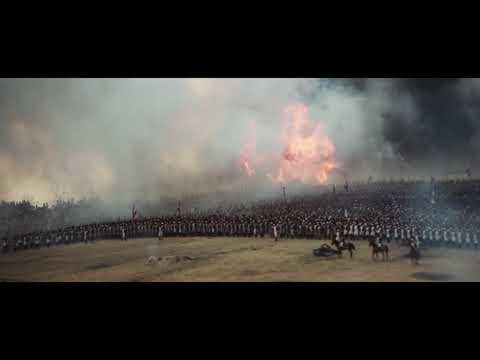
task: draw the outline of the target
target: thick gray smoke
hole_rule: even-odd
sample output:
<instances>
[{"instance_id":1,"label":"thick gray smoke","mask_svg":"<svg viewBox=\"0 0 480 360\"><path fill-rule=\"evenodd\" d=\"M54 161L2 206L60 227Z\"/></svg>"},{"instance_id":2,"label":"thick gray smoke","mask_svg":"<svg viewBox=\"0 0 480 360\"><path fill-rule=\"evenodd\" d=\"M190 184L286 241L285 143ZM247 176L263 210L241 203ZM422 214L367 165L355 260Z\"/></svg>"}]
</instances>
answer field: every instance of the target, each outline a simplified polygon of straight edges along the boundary
<instances>
[{"instance_id":1,"label":"thick gray smoke","mask_svg":"<svg viewBox=\"0 0 480 360\"><path fill-rule=\"evenodd\" d=\"M279 140L283 111L289 104L301 102L308 106L310 119L323 123L327 134L335 145L341 172L331 174L331 181L341 181L345 174L348 178L365 180L369 176L423 176L464 172L467 167L478 168L474 154L478 149L478 113L480 109L480 81L473 79L445 80L391 79L67 79L0 79L0 199L13 200L32 198L37 202L52 201L58 193L77 198L95 194L112 203L150 201L216 192L236 192L243 195L249 191L279 191L279 185L269 185L266 175L259 171L254 178L247 178L237 163L241 149L248 140L251 121L256 123L256 150L260 153L277 153L281 151Z\"/></svg>"}]
</instances>

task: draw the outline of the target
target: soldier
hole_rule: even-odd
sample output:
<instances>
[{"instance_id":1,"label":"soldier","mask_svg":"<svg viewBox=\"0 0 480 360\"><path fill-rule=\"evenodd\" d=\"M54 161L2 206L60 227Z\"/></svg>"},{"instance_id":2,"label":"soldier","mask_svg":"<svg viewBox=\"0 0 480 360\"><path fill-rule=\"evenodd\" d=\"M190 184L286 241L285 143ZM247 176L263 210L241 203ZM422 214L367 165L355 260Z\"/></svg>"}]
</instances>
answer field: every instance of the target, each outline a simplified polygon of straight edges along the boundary
<instances>
[{"instance_id":1,"label":"soldier","mask_svg":"<svg viewBox=\"0 0 480 360\"><path fill-rule=\"evenodd\" d=\"M429 243L432 244L433 244L434 240L434 236L433 231L431 228L429 231Z\"/></svg>"},{"instance_id":2,"label":"soldier","mask_svg":"<svg viewBox=\"0 0 480 360\"><path fill-rule=\"evenodd\" d=\"M178 230L177 233L179 237L182 237L184 232L183 229L183 225L180 221L177 225Z\"/></svg>"},{"instance_id":3,"label":"soldier","mask_svg":"<svg viewBox=\"0 0 480 360\"><path fill-rule=\"evenodd\" d=\"M8 248L8 243L6 238L5 236L2 240L2 252L5 252L3 253L7 252Z\"/></svg>"},{"instance_id":4,"label":"soldier","mask_svg":"<svg viewBox=\"0 0 480 360\"><path fill-rule=\"evenodd\" d=\"M390 227L387 227L385 233L387 241L387 243L390 243Z\"/></svg>"},{"instance_id":5,"label":"soldier","mask_svg":"<svg viewBox=\"0 0 480 360\"><path fill-rule=\"evenodd\" d=\"M418 256L419 246L420 246L419 242L412 240L410 240L409 243L409 245L411 249L411 254L410 252L411 259L413 262L414 260L417 265L418 263ZM417 256L413 255L412 251L417 253Z\"/></svg>"},{"instance_id":6,"label":"soldier","mask_svg":"<svg viewBox=\"0 0 480 360\"><path fill-rule=\"evenodd\" d=\"M88 236L88 240L93 243L95 239L96 231L96 227L94 226L90 226L89 229Z\"/></svg>"},{"instance_id":7,"label":"soldier","mask_svg":"<svg viewBox=\"0 0 480 360\"><path fill-rule=\"evenodd\" d=\"M176 222L172 224L171 225L172 236L176 237L177 235L178 237L178 225Z\"/></svg>"},{"instance_id":8,"label":"soldier","mask_svg":"<svg viewBox=\"0 0 480 360\"><path fill-rule=\"evenodd\" d=\"M158 238L159 240L163 239L163 230L161 224L158 229Z\"/></svg>"},{"instance_id":9,"label":"soldier","mask_svg":"<svg viewBox=\"0 0 480 360\"><path fill-rule=\"evenodd\" d=\"M14 251L15 253L16 251L21 249L22 245L21 237L18 237L16 241L15 240Z\"/></svg>"},{"instance_id":10,"label":"soldier","mask_svg":"<svg viewBox=\"0 0 480 360\"><path fill-rule=\"evenodd\" d=\"M400 230L400 244L403 245L404 245L405 239L405 232L403 226Z\"/></svg>"},{"instance_id":11,"label":"soldier","mask_svg":"<svg viewBox=\"0 0 480 360\"><path fill-rule=\"evenodd\" d=\"M196 219L192 219L190 225L190 232L189 236L193 236L191 237L197 236L197 224Z\"/></svg>"},{"instance_id":12,"label":"soldier","mask_svg":"<svg viewBox=\"0 0 480 360\"><path fill-rule=\"evenodd\" d=\"M40 237L38 233L36 236L35 234L35 240L34 244L36 248L39 248L40 246Z\"/></svg>"},{"instance_id":13,"label":"soldier","mask_svg":"<svg viewBox=\"0 0 480 360\"><path fill-rule=\"evenodd\" d=\"M340 243L340 231L337 229L336 233L335 238L338 243Z\"/></svg>"},{"instance_id":14,"label":"soldier","mask_svg":"<svg viewBox=\"0 0 480 360\"><path fill-rule=\"evenodd\" d=\"M320 226L318 222L315 222L313 226L313 231L312 238L315 239L320 239ZM281 230L280 233L281 235Z\"/></svg>"},{"instance_id":15,"label":"soldier","mask_svg":"<svg viewBox=\"0 0 480 360\"><path fill-rule=\"evenodd\" d=\"M273 231L274 241L277 242L278 240L278 234L276 225L273 225Z\"/></svg>"}]
</instances>

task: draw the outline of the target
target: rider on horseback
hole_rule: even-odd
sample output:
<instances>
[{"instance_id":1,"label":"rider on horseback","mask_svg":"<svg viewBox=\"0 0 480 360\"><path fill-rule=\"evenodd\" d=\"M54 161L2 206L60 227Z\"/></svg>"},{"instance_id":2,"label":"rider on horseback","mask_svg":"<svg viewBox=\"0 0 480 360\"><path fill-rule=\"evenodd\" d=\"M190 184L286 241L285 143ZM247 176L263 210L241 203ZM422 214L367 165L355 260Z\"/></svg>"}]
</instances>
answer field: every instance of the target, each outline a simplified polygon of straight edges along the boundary
<instances>
[{"instance_id":1,"label":"rider on horseback","mask_svg":"<svg viewBox=\"0 0 480 360\"><path fill-rule=\"evenodd\" d=\"M339 241L339 246L343 248L344 247L346 246L346 242L344 237L341 237L337 238L338 243Z\"/></svg>"},{"instance_id":2,"label":"rider on horseback","mask_svg":"<svg viewBox=\"0 0 480 360\"><path fill-rule=\"evenodd\" d=\"M417 265L420 257L420 250L419 252L420 243L418 239L411 239L410 242L410 258L413 263L414 261Z\"/></svg>"},{"instance_id":3,"label":"rider on horseback","mask_svg":"<svg viewBox=\"0 0 480 360\"><path fill-rule=\"evenodd\" d=\"M374 239L369 240L369 246L372 247L372 259L374 260L376 259L378 254L382 254L383 260L388 260L388 254L389 250L388 246L382 243L382 239L383 240L381 236L376 236L376 238Z\"/></svg>"}]
</instances>

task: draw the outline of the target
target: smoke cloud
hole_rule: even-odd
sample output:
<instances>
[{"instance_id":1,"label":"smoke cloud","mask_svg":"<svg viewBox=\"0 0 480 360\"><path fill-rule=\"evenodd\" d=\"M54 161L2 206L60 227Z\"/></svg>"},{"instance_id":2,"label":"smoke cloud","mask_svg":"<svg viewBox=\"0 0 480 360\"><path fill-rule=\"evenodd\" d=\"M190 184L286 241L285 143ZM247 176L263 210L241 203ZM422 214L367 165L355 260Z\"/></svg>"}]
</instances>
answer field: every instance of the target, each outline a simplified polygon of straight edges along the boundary
<instances>
[{"instance_id":1,"label":"smoke cloud","mask_svg":"<svg viewBox=\"0 0 480 360\"><path fill-rule=\"evenodd\" d=\"M474 174L480 164L474 155L479 149L480 81L476 79L0 79L0 199L15 200L30 198L39 202L52 202L58 193L77 198L94 194L112 202L151 201L193 194L240 191L246 188L257 192L270 186L277 189L264 173L257 171L250 179L239 164L242 151L249 140L253 121L255 125L255 150L259 153L281 153L282 147L280 136L284 111L290 104L301 103L307 107L311 121L321 123L326 135L334 145L336 160L341 166L339 173L332 173L329 181L342 181L344 177L364 180L371 175L377 177L404 176L424 176L464 172L469 166Z\"/></svg>"}]
</instances>

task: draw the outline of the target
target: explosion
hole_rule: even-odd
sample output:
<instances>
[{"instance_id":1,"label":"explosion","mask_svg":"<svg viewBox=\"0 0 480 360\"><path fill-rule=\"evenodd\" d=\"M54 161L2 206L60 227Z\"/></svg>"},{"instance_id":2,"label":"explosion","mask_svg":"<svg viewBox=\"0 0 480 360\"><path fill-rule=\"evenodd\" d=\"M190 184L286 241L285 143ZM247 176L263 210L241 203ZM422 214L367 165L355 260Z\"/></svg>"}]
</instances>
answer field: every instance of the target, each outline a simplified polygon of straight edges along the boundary
<instances>
[{"instance_id":1,"label":"explosion","mask_svg":"<svg viewBox=\"0 0 480 360\"><path fill-rule=\"evenodd\" d=\"M335 147L325 133L320 123L313 124L308 117L308 110L306 106L302 104L295 104L287 107L285 111L286 119L281 133L280 142L283 150L279 159L277 157L274 175L266 174L272 181L284 183L297 180L307 184L324 184L328 179L329 174L337 165L335 159ZM246 151L255 149L255 143L250 142L245 145L241 155L241 161L245 172L251 177L254 171L250 166L254 155L254 151Z\"/></svg>"},{"instance_id":2,"label":"explosion","mask_svg":"<svg viewBox=\"0 0 480 360\"><path fill-rule=\"evenodd\" d=\"M282 134L282 144L284 149L281 157L277 175L274 179L279 182L286 182L294 180L299 180L304 183L312 184L317 183L324 184L328 178L328 174L336 167L335 158L335 148L330 139L326 136L320 123L312 125L308 117L308 109L302 104L296 104L287 107L285 111L287 118Z\"/></svg>"}]
</instances>

